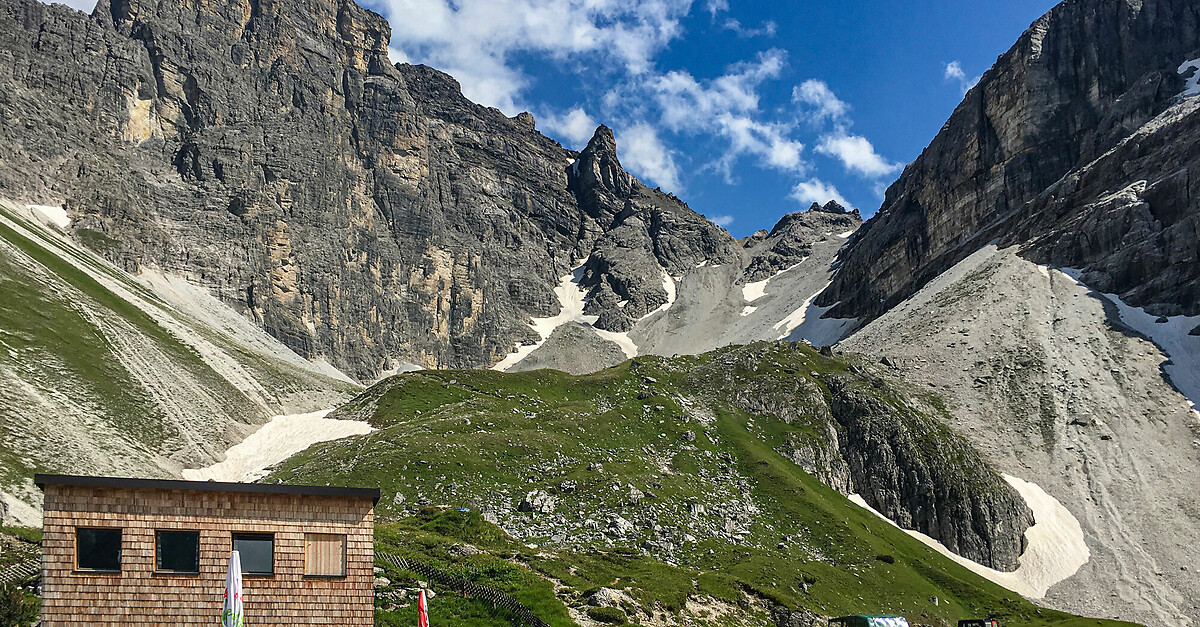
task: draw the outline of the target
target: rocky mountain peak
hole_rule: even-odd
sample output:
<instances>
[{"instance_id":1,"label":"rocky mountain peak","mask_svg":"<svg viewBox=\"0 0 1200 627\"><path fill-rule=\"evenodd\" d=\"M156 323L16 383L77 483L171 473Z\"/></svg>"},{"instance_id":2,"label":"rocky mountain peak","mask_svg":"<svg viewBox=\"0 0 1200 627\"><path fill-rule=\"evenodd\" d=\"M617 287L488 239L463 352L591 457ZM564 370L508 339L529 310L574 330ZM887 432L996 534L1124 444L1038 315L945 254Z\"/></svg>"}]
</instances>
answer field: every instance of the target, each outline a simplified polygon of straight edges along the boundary
<instances>
[{"instance_id":1,"label":"rocky mountain peak","mask_svg":"<svg viewBox=\"0 0 1200 627\"><path fill-rule=\"evenodd\" d=\"M528 130L535 130L536 126L536 121L533 115L530 112L526 111L520 113L513 118L512 118L514 122Z\"/></svg>"},{"instance_id":2,"label":"rocky mountain peak","mask_svg":"<svg viewBox=\"0 0 1200 627\"><path fill-rule=\"evenodd\" d=\"M802 233L811 237L821 236L828 232L840 234L857 229L863 223L858 210L847 210L835 201L830 201L824 206L814 203L808 210L789 213L780 218L770 231L767 237L772 238L785 234L798 235Z\"/></svg>"},{"instance_id":3,"label":"rocky mountain peak","mask_svg":"<svg viewBox=\"0 0 1200 627\"><path fill-rule=\"evenodd\" d=\"M830 200L823 206L814 201L807 211L834 214L845 214L852 213L858 216L859 212L857 208L852 210L846 208L835 200Z\"/></svg>"},{"instance_id":4,"label":"rocky mountain peak","mask_svg":"<svg viewBox=\"0 0 1200 627\"><path fill-rule=\"evenodd\" d=\"M1168 312L1199 314L1195 194L1188 194L1187 162L1193 158L1177 149L1196 121L1159 119L1170 107L1183 106L1181 64L1200 56L1200 7L1192 0L1098 0L1062 2L1039 20L982 77L927 148L889 189L880 211L841 256L842 264L831 286L815 302L834 307L829 316L874 318L914 293L927 282L993 240L1022 245L1040 239L1031 256L1039 261L1085 269L1092 284L1122 295L1134 304ZM1149 208L1141 214L1114 210L1102 201L1143 179L1150 184L1140 193ZM1175 126L1156 142L1152 136L1166 126ZM1110 151L1118 148L1127 154L1117 161ZM1146 138L1129 141L1144 130Z\"/></svg>"},{"instance_id":5,"label":"rocky mountain peak","mask_svg":"<svg viewBox=\"0 0 1200 627\"><path fill-rule=\"evenodd\" d=\"M743 246L751 253L751 261L743 275L743 280L749 282L760 281L796 264L810 256L816 243L833 238L839 241L846 238L864 223L858 209L848 210L832 199L823 206L814 202L808 210L790 213L783 216L770 231L760 231L743 241Z\"/></svg>"},{"instance_id":6,"label":"rocky mountain peak","mask_svg":"<svg viewBox=\"0 0 1200 627\"><path fill-rule=\"evenodd\" d=\"M577 189L577 196L583 209L603 226L611 226L626 207L626 201L633 191L633 177L622 168L618 158L616 141L612 129L602 124L597 129L585 149L580 154L577 162L572 169L573 183Z\"/></svg>"},{"instance_id":7,"label":"rocky mountain peak","mask_svg":"<svg viewBox=\"0 0 1200 627\"><path fill-rule=\"evenodd\" d=\"M584 151L586 153L598 154L601 153L607 153L612 155L615 160L616 156L617 146L613 131L607 126L602 124L598 126Z\"/></svg>"}]
</instances>

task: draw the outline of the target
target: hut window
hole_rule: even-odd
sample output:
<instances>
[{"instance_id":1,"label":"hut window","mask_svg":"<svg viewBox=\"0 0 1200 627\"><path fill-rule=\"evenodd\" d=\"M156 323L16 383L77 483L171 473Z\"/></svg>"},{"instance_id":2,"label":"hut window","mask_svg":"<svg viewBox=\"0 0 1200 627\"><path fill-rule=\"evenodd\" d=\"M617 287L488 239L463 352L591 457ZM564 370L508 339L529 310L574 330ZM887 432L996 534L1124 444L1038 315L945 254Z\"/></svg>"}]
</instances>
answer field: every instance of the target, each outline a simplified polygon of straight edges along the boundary
<instances>
[{"instance_id":1,"label":"hut window","mask_svg":"<svg viewBox=\"0 0 1200 627\"><path fill-rule=\"evenodd\" d=\"M156 531L156 570L162 572L187 573L199 573L199 532L193 531L161 531Z\"/></svg>"},{"instance_id":2,"label":"hut window","mask_svg":"<svg viewBox=\"0 0 1200 627\"><path fill-rule=\"evenodd\" d=\"M305 537L305 574L311 576L319 576L340 577L345 575L346 535L332 534L308 533Z\"/></svg>"},{"instance_id":3,"label":"hut window","mask_svg":"<svg viewBox=\"0 0 1200 627\"><path fill-rule=\"evenodd\" d=\"M76 528L76 566L78 570L109 572L119 572L121 568L121 542L122 534L121 529Z\"/></svg>"},{"instance_id":4,"label":"hut window","mask_svg":"<svg viewBox=\"0 0 1200 627\"><path fill-rule=\"evenodd\" d=\"M233 537L233 549L239 551L239 555L243 573L251 575L274 575L273 558L274 539L272 534L235 533Z\"/></svg>"}]
</instances>

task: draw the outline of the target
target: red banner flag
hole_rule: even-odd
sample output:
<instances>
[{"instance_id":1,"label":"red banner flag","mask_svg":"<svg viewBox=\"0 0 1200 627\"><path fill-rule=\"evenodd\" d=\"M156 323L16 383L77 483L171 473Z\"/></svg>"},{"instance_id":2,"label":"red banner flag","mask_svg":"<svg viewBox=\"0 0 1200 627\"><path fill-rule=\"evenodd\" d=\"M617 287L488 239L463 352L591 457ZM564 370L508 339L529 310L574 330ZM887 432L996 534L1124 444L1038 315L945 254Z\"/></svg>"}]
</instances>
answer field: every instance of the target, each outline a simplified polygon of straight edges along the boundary
<instances>
[{"instance_id":1,"label":"red banner flag","mask_svg":"<svg viewBox=\"0 0 1200 627\"><path fill-rule=\"evenodd\" d=\"M428 612L427 607L426 594L424 589L421 589L419 594L418 609L418 627L429 627Z\"/></svg>"}]
</instances>

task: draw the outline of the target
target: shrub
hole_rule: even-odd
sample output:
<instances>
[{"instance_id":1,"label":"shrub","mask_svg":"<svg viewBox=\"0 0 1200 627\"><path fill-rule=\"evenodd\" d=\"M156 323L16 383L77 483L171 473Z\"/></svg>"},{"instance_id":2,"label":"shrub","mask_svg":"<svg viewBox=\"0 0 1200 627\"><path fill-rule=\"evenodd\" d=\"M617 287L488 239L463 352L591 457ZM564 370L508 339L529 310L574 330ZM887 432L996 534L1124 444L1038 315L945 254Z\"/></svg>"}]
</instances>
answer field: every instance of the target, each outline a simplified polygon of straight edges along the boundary
<instances>
[{"instance_id":1,"label":"shrub","mask_svg":"<svg viewBox=\"0 0 1200 627\"><path fill-rule=\"evenodd\" d=\"M38 605L37 600L27 595L21 588L14 585L0 586L0 627L29 627L38 617Z\"/></svg>"},{"instance_id":2,"label":"shrub","mask_svg":"<svg viewBox=\"0 0 1200 627\"><path fill-rule=\"evenodd\" d=\"M874 558L878 561L883 562L890 564L894 564L895 560L894 556L887 554L880 554Z\"/></svg>"}]
</instances>

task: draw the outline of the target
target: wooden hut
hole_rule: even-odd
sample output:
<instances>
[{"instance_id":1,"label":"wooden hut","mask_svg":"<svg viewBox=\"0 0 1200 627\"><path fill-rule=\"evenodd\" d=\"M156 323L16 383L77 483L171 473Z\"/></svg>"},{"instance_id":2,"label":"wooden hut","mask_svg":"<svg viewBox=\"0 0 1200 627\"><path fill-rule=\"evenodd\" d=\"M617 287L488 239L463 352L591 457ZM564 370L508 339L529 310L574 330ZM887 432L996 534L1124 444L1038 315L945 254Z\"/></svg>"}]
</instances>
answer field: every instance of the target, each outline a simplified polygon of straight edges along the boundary
<instances>
[{"instance_id":1,"label":"wooden hut","mask_svg":"<svg viewBox=\"0 0 1200 627\"><path fill-rule=\"evenodd\" d=\"M379 490L338 487L204 482L53 475L37 475L34 482L44 490L42 625L52 627L63 625L219 625L227 563L232 549L239 549L243 572L246 622L255 626L330 625L368 626L373 624L373 518Z\"/></svg>"}]
</instances>

